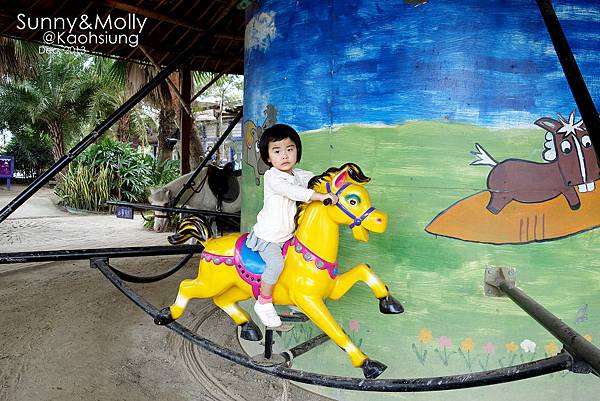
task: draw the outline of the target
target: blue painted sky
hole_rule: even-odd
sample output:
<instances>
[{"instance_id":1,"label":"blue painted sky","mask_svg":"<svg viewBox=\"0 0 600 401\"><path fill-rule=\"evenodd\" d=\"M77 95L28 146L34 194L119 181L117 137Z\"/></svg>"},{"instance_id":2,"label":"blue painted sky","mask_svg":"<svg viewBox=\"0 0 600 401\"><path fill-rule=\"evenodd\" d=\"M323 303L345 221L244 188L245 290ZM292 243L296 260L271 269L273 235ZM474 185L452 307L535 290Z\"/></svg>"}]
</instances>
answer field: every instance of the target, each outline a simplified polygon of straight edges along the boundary
<instances>
[{"instance_id":1,"label":"blue painted sky","mask_svg":"<svg viewBox=\"0 0 600 401\"><path fill-rule=\"evenodd\" d=\"M553 116L557 111L567 115L575 105L539 11L534 0L489 1L473 0L433 0L417 7L400 0L355 0L309 1L265 0L256 14L272 13L277 34L264 47L246 48L246 117L262 123L265 103L273 103L279 108L279 121L286 121L302 131L347 123L378 123L395 124L413 120L455 121L493 127L533 126L533 121L542 116ZM600 2L587 0L571 1L554 1L554 5L594 101L600 100Z\"/></svg>"}]
</instances>

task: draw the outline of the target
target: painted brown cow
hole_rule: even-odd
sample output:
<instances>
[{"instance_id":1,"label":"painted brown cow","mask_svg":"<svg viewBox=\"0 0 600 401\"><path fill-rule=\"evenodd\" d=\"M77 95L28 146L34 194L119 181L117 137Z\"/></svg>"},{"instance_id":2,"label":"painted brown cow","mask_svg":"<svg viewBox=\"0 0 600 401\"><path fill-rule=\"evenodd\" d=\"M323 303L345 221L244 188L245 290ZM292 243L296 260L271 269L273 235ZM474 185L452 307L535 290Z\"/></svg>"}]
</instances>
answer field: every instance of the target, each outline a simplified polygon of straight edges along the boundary
<instances>
[{"instance_id":1,"label":"painted brown cow","mask_svg":"<svg viewBox=\"0 0 600 401\"><path fill-rule=\"evenodd\" d=\"M478 158L470 165L487 165L493 167L487 178L487 187L492 195L486 209L497 215L508 203L514 200L525 203L540 203L554 198L562 194L566 199L571 209L576 211L580 206L580 200L575 187L581 192L595 191L595 180L600 179L600 170L598 159L583 121L574 122L575 111L572 111L567 122L559 113L559 120L546 117L538 119L534 124L546 130L543 157L548 163L541 163L518 159L508 159L498 163L476 142L476 151L470 152Z\"/></svg>"}]
</instances>

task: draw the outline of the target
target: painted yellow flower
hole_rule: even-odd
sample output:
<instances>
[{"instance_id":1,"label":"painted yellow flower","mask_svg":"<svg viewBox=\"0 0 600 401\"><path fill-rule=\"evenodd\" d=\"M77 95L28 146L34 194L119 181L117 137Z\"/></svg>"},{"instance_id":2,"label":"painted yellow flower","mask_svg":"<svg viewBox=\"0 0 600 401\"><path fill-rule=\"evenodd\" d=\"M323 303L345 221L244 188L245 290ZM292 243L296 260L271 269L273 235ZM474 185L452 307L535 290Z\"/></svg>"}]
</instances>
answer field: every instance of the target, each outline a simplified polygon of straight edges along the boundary
<instances>
[{"instance_id":1,"label":"painted yellow flower","mask_svg":"<svg viewBox=\"0 0 600 401\"><path fill-rule=\"evenodd\" d=\"M431 331L425 328L422 328L417 338L419 342L424 343L430 343L432 340L433 339Z\"/></svg>"},{"instance_id":2,"label":"painted yellow flower","mask_svg":"<svg viewBox=\"0 0 600 401\"><path fill-rule=\"evenodd\" d=\"M590 342L592 342L592 335L590 334L585 334L583 337Z\"/></svg>"},{"instance_id":3,"label":"painted yellow flower","mask_svg":"<svg viewBox=\"0 0 600 401\"><path fill-rule=\"evenodd\" d=\"M547 355L549 355L549 356L558 354L559 350L557 346L554 341L551 341L547 343L544 348Z\"/></svg>"},{"instance_id":4,"label":"painted yellow flower","mask_svg":"<svg viewBox=\"0 0 600 401\"><path fill-rule=\"evenodd\" d=\"M460 342L460 348L465 352L472 352L474 348L475 344L472 338L470 337L467 338Z\"/></svg>"},{"instance_id":5,"label":"painted yellow flower","mask_svg":"<svg viewBox=\"0 0 600 401\"><path fill-rule=\"evenodd\" d=\"M515 342L512 342L505 344L506 351L510 353L515 353L519 348L519 347Z\"/></svg>"}]
</instances>

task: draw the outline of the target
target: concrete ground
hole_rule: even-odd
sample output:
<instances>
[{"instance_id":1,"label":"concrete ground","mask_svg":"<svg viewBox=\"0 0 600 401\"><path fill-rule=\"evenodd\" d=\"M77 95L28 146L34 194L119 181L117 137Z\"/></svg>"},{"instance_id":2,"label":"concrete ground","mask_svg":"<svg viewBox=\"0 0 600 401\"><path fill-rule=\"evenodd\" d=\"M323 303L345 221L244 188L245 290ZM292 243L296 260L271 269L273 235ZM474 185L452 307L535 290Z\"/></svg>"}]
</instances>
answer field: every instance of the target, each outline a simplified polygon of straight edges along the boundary
<instances>
[{"instance_id":1,"label":"concrete ground","mask_svg":"<svg viewBox=\"0 0 600 401\"><path fill-rule=\"evenodd\" d=\"M0 401L59 400L232 400L241 401L278 400L322 401L326 399L284 381L243 368L191 345L165 328L155 326L149 317L127 299L84 260L35 264L0 265ZM0 253L43 250L166 245L166 235L143 230L140 215L134 220L119 219L109 215L73 215L56 206L56 198L51 189L43 188L0 225ZM242 353L232 321L209 300L194 300L181 322L211 340ZM173 301L180 281L195 274L198 258L193 258L183 269L173 276L158 283L131 286L154 305L165 306ZM129 273L151 275L165 270L178 261L178 256L166 257L117 259L110 262ZM24 188L14 185L10 192L0 186L0 207L4 206Z\"/></svg>"}]
</instances>

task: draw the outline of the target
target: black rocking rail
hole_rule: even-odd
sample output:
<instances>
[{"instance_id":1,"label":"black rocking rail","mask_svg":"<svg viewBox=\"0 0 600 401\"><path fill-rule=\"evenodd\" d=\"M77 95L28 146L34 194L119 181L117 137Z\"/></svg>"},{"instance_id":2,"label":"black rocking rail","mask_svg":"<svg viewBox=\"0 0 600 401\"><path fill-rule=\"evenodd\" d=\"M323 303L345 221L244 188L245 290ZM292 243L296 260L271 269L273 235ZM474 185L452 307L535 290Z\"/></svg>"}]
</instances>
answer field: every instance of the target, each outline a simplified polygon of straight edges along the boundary
<instances>
[{"instance_id":1,"label":"black rocking rail","mask_svg":"<svg viewBox=\"0 0 600 401\"><path fill-rule=\"evenodd\" d=\"M204 248L201 244L196 245L168 246L133 247L125 248L110 248L88 249L62 250L28 252L0 253L0 264L42 262L71 260L84 260L94 258L117 258L172 255L189 254L198 254L202 252Z\"/></svg>"},{"instance_id":2,"label":"black rocking rail","mask_svg":"<svg viewBox=\"0 0 600 401\"><path fill-rule=\"evenodd\" d=\"M581 371L576 370L577 362L566 350L552 357L519 365L487 371L459 375L423 378L391 379L379 379L367 380L363 378L335 376L302 371L281 366L261 366L255 363L247 356L223 347L193 332L177 322L173 322L165 326L187 340L208 351L245 367L267 374L294 381L310 384L343 389L364 391L387 392L414 392L439 391L475 387L516 381L566 370ZM139 307L154 319L160 311L125 284L111 269L108 259L90 259L91 266L99 269L102 274L119 290Z\"/></svg>"},{"instance_id":3,"label":"black rocking rail","mask_svg":"<svg viewBox=\"0 0 600 401\"><path fill-rule=\"evenodd\" d=\"M240 213L233 213L221 212L213 210L205 210L201 209L185 208L171 207L143 204L120 201L107 201L106 203L107 205L116 206L129 207L133 209L146 210L161 211L177 213L185 213L197 215L204 215L225 218L229 218L240 219Z\"/></svg>"},{"instance_id":4,"label":"black rocking rail","mask_svg":"<svg viewBox=\"0 0 600 401\"><path fill-rule=\"evenodd\" d=\"M595 375L600 376L600 349L595 346L590 342L530 297L522 290L504 280L499 280L497 283L499 289L507 295L511 300L532 317L562 343L564 347L571 355L588 364L591 370Z\"/></svg>"}]
</instances>

